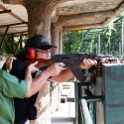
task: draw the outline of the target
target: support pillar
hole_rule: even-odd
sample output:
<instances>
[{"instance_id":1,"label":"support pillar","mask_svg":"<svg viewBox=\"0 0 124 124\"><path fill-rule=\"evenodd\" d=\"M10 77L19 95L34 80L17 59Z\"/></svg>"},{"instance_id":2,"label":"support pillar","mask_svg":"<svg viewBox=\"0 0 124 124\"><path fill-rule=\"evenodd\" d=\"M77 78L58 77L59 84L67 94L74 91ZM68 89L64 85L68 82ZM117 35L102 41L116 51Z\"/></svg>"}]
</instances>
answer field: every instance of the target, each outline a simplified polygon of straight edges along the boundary
<instances>
[{"instance_id":1,"label":"support pillar","mask_svg":"<svg viewBox=\"0 0 124 124\"><path fill-rule=\"evenodd\" d=\"M62 54L62 50L63 46L62 44L63 38L63 30L62 32L63 29L61 27L60 32L60 36L59 34L60 38L59 40L60 44L59 43L60 52L58 53Z\"/></svg>"},{"instance_id":2,"label":"support pillar","mask_svg":"<svg viewBox=\"0 0 124 124\"><path fill-rule=\"evenodd\" d=\"M124 52L124 17L122 20L122 36L121 34L122 38L122 55Z\"/></svg>"},{"instance_id":3,"label":"support pillar","mask_svg":"<svg viewBox=\"0 0 124 124\"><path fill-rule=\"evenodd\" d=\"M98 34L98 54L100 54L100 34Z\"/></svg>"}]
</instances>

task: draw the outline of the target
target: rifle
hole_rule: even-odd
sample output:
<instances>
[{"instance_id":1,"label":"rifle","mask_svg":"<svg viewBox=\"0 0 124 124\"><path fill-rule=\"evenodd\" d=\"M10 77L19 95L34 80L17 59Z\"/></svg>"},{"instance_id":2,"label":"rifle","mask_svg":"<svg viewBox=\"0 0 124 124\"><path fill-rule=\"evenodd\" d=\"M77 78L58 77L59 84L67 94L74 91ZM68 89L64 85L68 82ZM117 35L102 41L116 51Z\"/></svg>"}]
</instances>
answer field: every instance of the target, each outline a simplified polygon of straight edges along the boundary
<instances>
[{"instance_id":1,"label":"rifle","mask_svg":"<svg viewBox=\"0 0 124 124\"><path fill-rule=\"evenodd\" d=\"M98 63L101 59L102 58L106 58L111 56L106 56L94 54L90 54L84 53L86 54L71 54L61 55L57 54L59 55L54 55L51 59L47 60L37 59L31 60L27 60L26 59L25 64L28 65L36 61L38 61L38 64L35 66L39 68L44 66L48 66L52 63L58 62L62 62L64 63L66 67L70 67L71 70L74 75L79 81L84 82L86 78L86 76L81 72L83 71L79 69L78 64L84 60L82 59L87 59L91 58L89 59L95 59Z\"/></svg>"}]
</instances>

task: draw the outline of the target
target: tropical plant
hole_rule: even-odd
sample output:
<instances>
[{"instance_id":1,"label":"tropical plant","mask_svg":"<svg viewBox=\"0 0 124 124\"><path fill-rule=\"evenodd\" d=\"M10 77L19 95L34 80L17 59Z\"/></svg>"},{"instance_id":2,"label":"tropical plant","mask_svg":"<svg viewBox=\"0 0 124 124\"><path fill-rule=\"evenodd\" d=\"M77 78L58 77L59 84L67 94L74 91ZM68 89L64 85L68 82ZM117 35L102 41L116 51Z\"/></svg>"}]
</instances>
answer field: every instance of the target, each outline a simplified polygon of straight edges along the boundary
<instances>
[{"instance_id":1,"label":"tropical plant","mask_svg":"<svg viewBox=\"0 0 124 124\"><path fill-rule=\"evenodd\" d=\"M83 51L89 53L98 53L98 35L95 30L97 29L94 29L94 34L92 36L91 40L88 42L83 42L84 35L83 30L73 31L69 31L64 34L63 47L63 53L78 53ZM100 45L103 47L100 47L100 53L103 54L110 54L115 56L119 56L121 55L120 51L121 37L122 23L122 19L116 21L116 23L112 21L106 26L104 30L100 35Z\"/></svg>"},{"instance_id":2,"label":"tropical plant","mask_svg":"<svg viewBox=\"0 0 124 124\"><path fill-rule=\"evenodd\" d=\"M27 37L25 36L22 37L22 49L19 43L19 37L14 37L14 43L12 42L12 38L7 36L6 36L0 50L1 54L5 56L12 56L19 53L19 52L23 50L25 42L26 42ZM0 42L2 42L2 37L4 36L0 35ZM14 44L14 50L12 48L12 44ZM16 46L18 46L17 49L16 48ZM16 52L15 50L16 49Z\"/></svg>"},{"instance_id":3,"label":"tropical plant","mask_svg":"<svg viewBox=\"0 0 124 124\"><path fill-rule=\"evenodd\" d=\"M122 20L117 21L119 22L113 23L114 22L109 23L109 24L105 29L100 35L100 43L102 47L100 47L100 53L103 54L110 54L115 56L119 56L120 53L119 48L120 50L119 44L121 41L121 36L122 24ZM96 36L94 40L94 44L95 42L97 45L98 41L98 36ZM93 51L95 52L97 48L93 48L95 49Z\"/></svg>"},{"instance_id":4,"label":"tropical plant","mask_svg":"<svg viewBox=\"0 0 124 124\"><path fill-rule=\"evenodd\" d=\"M75 31L69 31L65 33L63 39L64 37L63 44L63 52L64 54L73 53L78 53L82 51L82 44L83 34L83 30L79 30Z\"/></svg>"}]
</instances>

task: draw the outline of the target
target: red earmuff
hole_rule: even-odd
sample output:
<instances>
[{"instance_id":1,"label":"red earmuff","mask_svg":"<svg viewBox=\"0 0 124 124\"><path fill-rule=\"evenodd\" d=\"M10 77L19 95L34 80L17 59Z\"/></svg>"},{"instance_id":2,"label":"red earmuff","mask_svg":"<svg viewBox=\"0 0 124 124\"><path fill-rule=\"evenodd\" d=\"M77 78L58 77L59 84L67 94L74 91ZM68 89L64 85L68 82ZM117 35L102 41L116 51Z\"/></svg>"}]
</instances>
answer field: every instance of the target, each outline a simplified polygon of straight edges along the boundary
<instances>
[{"instance_id":1,"label":"red earmuff","mask_svg":"<svg viewBox=\"0 0 124 124\"><path fill-rule=\"evenodd\" d=\"M28 55L29 59L35 59L36 57L36 50L34 48L30 48L28 49L29 57Z\"/></svg>"}]
</instances>

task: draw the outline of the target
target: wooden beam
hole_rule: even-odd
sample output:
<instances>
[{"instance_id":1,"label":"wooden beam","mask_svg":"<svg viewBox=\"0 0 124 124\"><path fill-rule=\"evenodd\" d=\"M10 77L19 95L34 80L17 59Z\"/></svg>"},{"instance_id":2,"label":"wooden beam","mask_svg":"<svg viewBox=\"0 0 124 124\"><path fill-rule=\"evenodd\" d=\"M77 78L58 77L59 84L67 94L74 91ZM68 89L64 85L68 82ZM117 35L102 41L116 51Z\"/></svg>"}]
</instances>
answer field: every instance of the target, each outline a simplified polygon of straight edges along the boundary
<instances>
[{"instance_id":1,"label":"wooden beam","mask_svg":"<svg viewBox=\"0 0 124 124\"><path fill-rule=\"evenodd\" d=\"M64 24L68 24L67 23L75 21L75 20L84 19L86 20L87 19L97 18L100 17L98 18L103 17L110 17L110 15L113 16L115 12L114 10L105 10L107 11L95 12L83 13L79 14L69 15L64 16L60 16L57 22L53 24L60 26L58 25L64 26Z\"/></svg>"},{"instance_id":2,"label":"wooden beam","mask_svg":"<svg viewBox=\"0 0 124 124\"><path fill-rule=\"evenodd\" d=\"M20 36L20 41L19 39L20 45L20 49L22 49L22 40L23 32Z\"/></svg>"},{"instance_id":3,"label":"wooden beam","mask_svg":"<svg viewBox=\"0 0 124 124\"><path fill-rule=\"evenodd\" d=\"M11 35L14 34L15 35L23 33L23 34L26 33L25 35L29 34L28 33L28 31L23 31L19 32L15 32L7 34L7 35Z\"/></svg>"},{"instance_id":4,"label":"wooden beam","mask_svg":"<svg viewBox=\"0 0 124 124\"><path fill-rule=\"evenodd\" d=\"M14 54L15 54L18 48L19 44L23 43L22 42L22 40L23 32L20 36L20 38L18 43L15 47L15 49Z\"/></svg>"},{"instance_id":5,"label":"wooden beam","mask_svg":"<svg viewBox=\"0 0 124 124\"><path fill-rule=\"evenodd\" d=\"M1 48L4 41L5 37L7 34L9 27L8 25L3 36L2 40L0 44L0 48Z\"/></svg>"},{"instance_id":6,"label":"wooden beam","mask_svg":"<svg viewBox=\"0 0 124 124\"><path fill-rule=\"evenodd\" d=\"M8 4L19 4L23 5L25 1L23 0L3 0L3 3ZM52 1L52 2L56 1L62 3L66 2L67 1L73 1L71 0L58 0L60 1L56 0L47 0L48 2L48 3ZM42 2L45 3L45 1ZM25 0L27 1L29 1L27 0ZM89 0L91 1L93 0ZM30 1L32 0L29 0Z\"/></svg>"},{"instance_id":7,"label":"wooden beam","mask_svg":"<svg viewBox=\"0 0 124 124\"><path fill-rule=\"evenodd\" d=\"M24 20L12 12L8 13L17 19L22 22L25 22L25 20ZM4 6L0 4L0 8L4 10L7 10Z\"/></svg>"},{"instance_id":8,"label":"wooden beam","mask_svg":"<svg viewBox=\"0 0 124 124\"><path fill-rule=\"evenodd\" d=\"M28 24L28 22L23 22L21 23L17 23L4 25L1 25L0 28L10 26L10 27L13 26L25 24Z\"/></svg>"},{"instance_id":9,"label":"wooden beam","mask_svg":"<svg viewBox=\"0 0 124 124\"><path fill-rule=\"evenodd\" d=\"M86 29L94 28L103 27L103 24L96 24L92 25L93 24L89 25L81 25L73 26L63 27L63 33L67 32L65 31L73 30Z\"/></svg>"},{"instance_id":10,"label":"wooden beam","mask_svg":"<svg viewBox=\"0 0 124 124\"><path fill-rule=\"evenodd\" d=\"M124 11L124 2L122 2L117 8L113 10L109 10L101 12L93 12L81 14L68 15L64 16L60 16L57 22L55 23L54 24L54 25L63 26L64 26L64 24L75 21L76 20L85 18L84 19L88 18L87 19L91 18L104 17L102 16L107 17L103 22L99 24L88 25L84 24L86 25L69 26L63 27L63 33L69 30L76 30L83 29L94 28L107 26L105 25L107 24L114 18L122 12L123 9Z\"/></svg>"},{"instance_id":11,"label":"wooden beam","mask_svg":"<svg viewBox=\"0 0 124 124\"><path fill-rule=\"evenodd\" d=\"M23 0L3 0L3 3L8 4L23 4Z\"/></svg>"},{"instance_id":12,"label":"wooden beam","mask_svg":"<svg viewBox=\"0 0 124 124\"><path fill-rule=\"evenodd\" d=\"M4 11L0 11L0 14L9 13L12 11L10 10L2 10Z\"/></svg>"},{"instance_id":13,"label":"wooden beam","mask_svg":"<svg viewBox=\"0 0 124 124\"><path fill-rule=\"evenodd\" d=\"M121 3L120 4L114 11L114 15L111 15L110 13L110 17L106 18L106 19L103 23L104 26L107 25L111 20L112 22L112 18L113 19L117 16L123 11L124 11L124 1Z\"/></svg>"}]
</instances>

